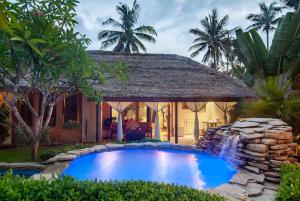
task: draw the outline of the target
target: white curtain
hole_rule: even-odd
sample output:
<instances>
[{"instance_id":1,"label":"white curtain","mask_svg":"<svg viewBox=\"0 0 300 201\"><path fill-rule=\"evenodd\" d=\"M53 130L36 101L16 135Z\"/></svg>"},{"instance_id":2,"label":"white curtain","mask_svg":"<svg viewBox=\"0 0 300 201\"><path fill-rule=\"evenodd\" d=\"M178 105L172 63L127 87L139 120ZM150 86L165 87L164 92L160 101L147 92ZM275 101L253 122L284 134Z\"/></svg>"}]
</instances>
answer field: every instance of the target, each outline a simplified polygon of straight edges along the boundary
<instances>
[{"instance_id":1,"label":"white curtain","mask_svg":"<svg viewBox=\"0 0 300 201\"><path fill-rule=\"evenodd\" d=\"M122 122L122 118L121 114L128 106L132 104L132 102L107 102L111 107L118 111L118 124L117 137L117 141L121 142L123 138L123 133Z\"/></svg>"},{"instance_id":2,"label":"white curtain","mask_svg":"<svg viewBox=\"0 0 300 201\"><path fill-rule=\"evenodd\" d=\"M227 124L228 122L227 114L236 104L236 102L215 102L215 103L219 108L220 109L223 111L224 115L224 124Z\"/></svg>"},{"instance_id":3,"label":"white curtain","mask_svg":"<svg viewBox=\"0 0 300 201\"><path fill-rule=\"evenodd\" d=\"M196 141L198 140L200 135L199 130L199 122L198 115L197 113L204 109L207 103L208 102L189 102L187 103L186 103L188 108L193 112L195 113L194 131L194 136Z\"/></svg>"},{"instance_id":4,"label":"white curtain","mask_svg":"<svg viewBox=\"0 0 300 201\"><path fill-rule=\"evenodd\" d=\"M145 102L146 105L150 108L155 111L156 115L155 120L155 139L160 139L160 128L158 112L162 110L164 108L170 104L171 103L161 102Z\"/></svg>"}]
</instances>

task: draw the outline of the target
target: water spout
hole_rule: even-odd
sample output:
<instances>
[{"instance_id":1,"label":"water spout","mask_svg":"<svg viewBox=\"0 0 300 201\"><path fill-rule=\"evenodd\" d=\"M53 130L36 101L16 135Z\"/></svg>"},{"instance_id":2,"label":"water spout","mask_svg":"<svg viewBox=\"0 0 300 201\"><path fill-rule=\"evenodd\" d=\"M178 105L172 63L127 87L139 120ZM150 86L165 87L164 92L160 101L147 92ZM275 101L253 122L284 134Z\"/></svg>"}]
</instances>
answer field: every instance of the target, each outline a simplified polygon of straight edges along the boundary
<instances>
[{"instance_id":1,"label":"water spout","mask_svg":"<svg viewBox=\"0 0 300 201\"><path fill-rule=\"evenodd\" d=\"M231 162L234 162L237 148L237 145L239 140L239 136L231 136L226 139L226 140L223 144L219 155L220 157L225 159Z\"/></svg>"}]
</instances>

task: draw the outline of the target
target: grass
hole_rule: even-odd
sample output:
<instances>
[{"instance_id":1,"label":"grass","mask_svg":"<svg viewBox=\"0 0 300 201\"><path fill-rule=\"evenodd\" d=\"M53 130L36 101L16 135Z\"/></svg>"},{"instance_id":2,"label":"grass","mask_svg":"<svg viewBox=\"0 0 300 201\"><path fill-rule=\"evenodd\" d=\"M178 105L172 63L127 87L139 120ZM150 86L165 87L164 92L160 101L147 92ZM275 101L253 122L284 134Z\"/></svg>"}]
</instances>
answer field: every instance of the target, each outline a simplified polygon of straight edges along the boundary
<instances>
[{"instance_id":1,"label":"grass","mask_svg":"<svg viewBox=\"0 0 300 201\"><path fill-rule=\"evenodd\" d=\"M4 148L0 149L0 162L10 162L8 163L17 162L32 162L30 155L30 148L28 147L17 147L15 148ZM39 149L39 158L38 162L44 161L55 155L72 150L77 149L85 148L94 146L96 144L75 144L73 145L50 146L41 146ZM152 142L160 142L159 140L151 139L144 139L146 140L136 141L133 143ZM119 143L117 142L110 142L113 143Z\"/></svg>"},{"instance_id":2,"label":"grass","mask_svg":"<svg viewBox=\"0 0 300 201\"><path fill-rule=\"evenodd\" d=\"M28 147L17 147L15 148L4 148L0 150L0 162L11 162L9 163L16 162L32 162L30 155L30 148ZM50 156L65 152L70 150L84 148L89 147L92 145L82 144L75 144L77 145L72 145L52 146L44 146L40 147L39 152L39 161L43 161L43 159L47 159L47 156L52 157Z\"/></svg>"}]
</instances>

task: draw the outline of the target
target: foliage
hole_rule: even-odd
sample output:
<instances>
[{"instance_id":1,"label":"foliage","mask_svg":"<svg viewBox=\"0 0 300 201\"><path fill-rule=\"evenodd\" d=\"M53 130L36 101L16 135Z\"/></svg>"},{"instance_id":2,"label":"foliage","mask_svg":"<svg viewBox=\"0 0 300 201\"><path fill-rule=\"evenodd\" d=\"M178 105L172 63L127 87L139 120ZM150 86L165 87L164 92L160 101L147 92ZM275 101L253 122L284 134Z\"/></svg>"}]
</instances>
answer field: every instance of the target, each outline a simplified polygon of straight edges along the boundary
<instances>
[{"instance_id":1,"label":"foliage","mask_svg":"<svg viewBox=\"0 0 300 201\"><path fill-rule=\"evenodd\" d=\"M277 193L277 197L276 200L281 201L288 201L286 200L293 201L298 201L300 197L300 166L298 165L288 164L284 164L281 168L281 179L279 188Z\"/></svg>"},{"instance_id":2,"label":"foliage","mask_svg":"<svg viewBox=\"0 0 300 201\"><path fill-rule=\"evenodd\" d=\"M134 52L139 53L140 49L146 53L146 48L141 41L142 40L153 43L155 43L155 38L152 36L157 36L155 29L151 26L147 26L143 25L139 27L136 27L137 22L140 14L140 5L135 0L132 8L125 4L120 3L120 5L116 6L116 10L120 17L120 21L110 18L103 23L103 25L111 25L118 30L102 30L98 35L98 40L102 40L102 48L107 48L116 44L113 51L118 52L122 52L129 53Z\"/></svg>"},{"instance_id":3,"label":"foliage","mask_svg":"<svg viewBox=\"0 0 300 201\"><path fill-rule=\"evenodd\" d=\"M251 29L253 28L257 30L261 30L260 29L267 34L267 49L269 49L269 33L277 28L275 28L275 27L280 19L276 16L281 12L282 8L283 7L277 6L277 2L273 2L269 5L267 5L263 2L259 4L260 9L260 13L258 14L252 14L252 13L247 16L247 19L252 21L254 23L247 28L247 29Z\"/></svg>"},{"instance_id":4,"label":"foliage","mask_svg":"<svg viewBox=\"0 0 300 201\"><path fill-rule=\"evenodd\" d=\"M225 198L202 191L195 190L187 187L139 181L132 181L120 182L112 181L108 182L86 181L77 181L73 178L69 177L63 177L49 182L45 180L37 181L30 179L26 179L19 177L14 177L11 172L3 177L0 177L0 200L29 200L33 201L42 200L78 200L76 201L85 200L105 200L109 201L118 200L122 201L129 200L134 201L147 200L151 201L162 200L168 201L178 200L182 201L197 200L223 201Z\"/></svg>"},{"instance_id":5,"label":"foliage","mask_svg":"<svg viewBox=\"0 0 300 201\"><path fill-rule=\"evenodd\" d=\"M10 94L5 99L17 120L29 137L31 143L33 158L37 158L37 151L40 140L47 129L50 120L54 105L63 99L79 91L97 102L101 101L101 94L91 86L95 83L103 84L104 80L104 73L109 72L117 76L123 76L117 65L104 65L93 62L88 55L86 51L90 41L83 35L74 31L76 13L74 12L79 1L75 0L55 0L51 1L37 0L18 0L14 3L10 3L5 0L0 0L0 56L1 60L0 65L0 87ZM20 114L17 107L17 102L23 102L30 112L34 123L32 127L26 123ZM35 109L31 103L30 98L34 94L39 94L41 102L39 109Z\"/></svg>"},{"instance_id":6,"label":"foliage","mask_svg":"<svg viewBox=\"0 0 300 201\"><path fill-rule=\"evenodd\" d=\"M80 125L77 121L71 120L68 121L63 124L63 129L71 129L80 128Z\"/></svg>"},{"instance_id":7,"label":"foliage","mask_svg":"<svg viewBox=\"0 0 300 201\"><path fill-rule=\"evenodd\" d=\"M287 81L284 85L280 85L278 77L268 77L265 81L257 85L256 90L260 99L256 101L250 102L245 103L242 111L249 116L254 117L264 117L277 118L281 119L290 125L294 127L294 133L298 134L299 130L300 120L299 111L300 113L300 96L291 90L291 82Z\"/></svg>"},{"instance_id":8,"label":"foliage","mask_svg":"<svg viewBox=\"0 0 300 201\"><path fill-rule=\"evenodd\" d=\"M196 39L193 41L194 45L189 48L189 51L195 51L191 55L191 57L197 57L201 52L206 50L202 60L203 62L207 62L212 59L212 67L217 69L219 64L222 59L222 55L226 50L229 41L228 36L230 32L225 28L227 24L229 19L228 15L224 16L220 21L219 19L217 9L213 9L211 14L200 21L201 25L202 25L203 29L196 28L190 29L190 33L196 36Z\"/></svg>"},{"instance_id":9,"label":"foliage","mask_svg":"<svg viewBox=\"0 0 300 201\"><path fill-rule=\"evenodd\" d=\"M6 138L10 135L9 130L11 124L10 123L9 115L8 111L8 107L4 104L0 104L0 144L4 142Z\"/></svg>"},{"instance_id":10,"label":"foliage","mask_svg":"<svg viewBox=\"0 0 300 201\"><path fill-rule=\"evenodd\" d=\"M293 13L289 13L283 18L276 31L274 36L270 50L267 50L263 41L255 29L248 32L244 32L240 29L236 31L236 40L233 41L234 49L235 53L244 66L244 73L241 69L242 67L237 68L235 74L238 77L243 77L243 73L246 76L242 79L252 88L256 80L262 80L269 76L280 76L280 77L284 83L288 78L293 80L296 74L300 73L299 63L300 65L300 55L299 57L300 49L300 9Z\"/></svg>"},{"instance_id":11,"label":"foliage","mask_svg":"<svg viewBox=\"0 0 300 201\"><path fill-rule=\"evenodd\" d=\"M283 3L285 7L292 8L296 10L298 9L300 4L300 0L281 0L279 1Z\"/></svg>"}]
</instances>

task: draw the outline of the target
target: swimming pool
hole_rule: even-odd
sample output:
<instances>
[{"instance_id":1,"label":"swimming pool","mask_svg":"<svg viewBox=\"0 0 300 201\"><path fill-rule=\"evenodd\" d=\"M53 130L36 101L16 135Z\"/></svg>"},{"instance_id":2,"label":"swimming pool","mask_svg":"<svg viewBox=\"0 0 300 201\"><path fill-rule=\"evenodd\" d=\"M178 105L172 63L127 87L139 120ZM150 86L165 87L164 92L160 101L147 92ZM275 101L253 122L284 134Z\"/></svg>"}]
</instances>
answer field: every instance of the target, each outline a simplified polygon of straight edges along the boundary
<instances>
[{"instance_id":1,"label":"swimming pool","mask_svg":"<svg viewBox=\"0 0 300 201\"><path fill-rule=\"evenodd\" d=\"M204 153L187 150L165 149L155 149L135 148L133 149L127 149L96 153L89 154L76 159L70 163L69 167L62 172L62 175L66 175L73 176L80 180L101 180L105 181L114 180L140 180L156 182L162 182L172 184L183 185L198 189L209 189L228 182L236 172L236 170L232 165L220 158Z\"/></svg>"},{"instance_id":2,"label":"swimming pool","mask_svg":"<svg viewBox=\"0 0 300 201\"><path fill-rule=\"evenodd\" d=\"M11 172L15 175L23 176L27 177L31 177L33 175L41 172L41 170L27 170L15 169L10 171L13 171ZM2 176L6 174L9 170L0 169L0 176Z\"/></svg>"}]
</instances>

